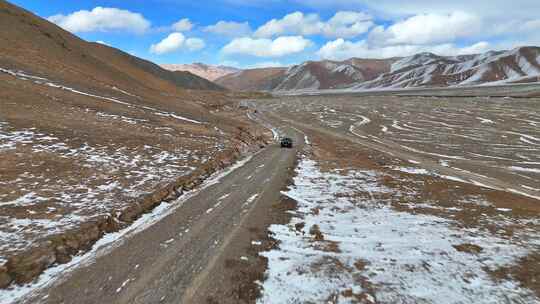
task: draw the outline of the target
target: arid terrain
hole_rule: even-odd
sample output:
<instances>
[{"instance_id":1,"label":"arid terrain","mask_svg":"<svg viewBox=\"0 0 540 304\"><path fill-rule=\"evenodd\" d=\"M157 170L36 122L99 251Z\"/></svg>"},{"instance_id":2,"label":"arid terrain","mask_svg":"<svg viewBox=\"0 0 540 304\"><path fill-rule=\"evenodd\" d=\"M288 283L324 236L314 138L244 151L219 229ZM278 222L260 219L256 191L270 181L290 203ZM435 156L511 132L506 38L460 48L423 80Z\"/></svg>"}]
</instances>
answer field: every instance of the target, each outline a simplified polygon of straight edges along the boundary
<instances>
[{"instance_id":1,"label":"arid terrain","mask_svg":"<svg viewBox=\"0 0 540 304\"><path fill-rule=\"evenodd\" d=\"M538 261L540 245L537 232L539 228L540 175L538 154L540 134L538 112L540 104L538 99L431 98L382 96L360 97L343 95L330 97L292 97L256 102L251 105L284 125L292 126L304 133L309 144L302 152L293 183L283 194L296 202L297 208L288 224L269 226L270 236L279 243L260 254L269 260L259 302L288 303L298 301L344 303L494 303L508 301L518 303L538 303L540 294Z\"/></svg>"},{"instance_id":2,"label":"arid terrain","mask_svg":"<svg viewBox=\"0 0 540 304\"><path fill-rule=\"evenodd\" d=\"M360 303L364 304L423 303L540 303L540 47L525 47L473 55L441 56L428 53L385 59L361 59L309 61L289 67L238 70L201 64L165 68L102 43L88 42L50 21L69 17L43 18L7 2L0 0L0 201L0 304L39 303L142 303ZM147 27L148 33L178 31L148 49L156 56L175 48L169 37L179 37L177 48L190 41L192 51L206 44L191 34L192 22L184 18L170 27ZM76 14L87 16L105 10L145 22L142 15L107 7ZM249 28L249 23L220 23L226 26ZM279 145L286 136L294 143L290 148ZM264 39L258 42L274 44L284 39ZM350 11L349 18L366 17ZM317 15L309 16L323 26Z\"/></svg>"},{"instance_id":3,"label":"arid terrain","mask_svg":"<svg viewBox=\"0 0 540 304\"><path fill-rule=\"evenodd\" d=\"M291 135L296 143L293 150L281 150L274 144L242 161L171 203L162 203L151 213L116 235L111 235L90 252L64 267L54 267L33 287L17 288L5 294L24 303L62 303L78 294L78 303L95 303L96 299L121 303L175 302L190 303L289 303L297 301L344 303L457 303L461 302L490 303L507 300L518 303L537 303L540 295L538 259L540 242L537 233L539 227L538 150L538 99L413 97L336 95L332 96L300 96L244 100L238 104L249 120L272 131L275 137ZM85 286L84 294L78 293L79 286ZM159 246L160 254L151 252Z\"/></svg>"},{"instance_id":4,"label":"arid terrain","mask_svg":"<svg viewBox=\"0 0 540 304\"><path fill-rule=\"evenodd\" d=\"M243 113L236 110L233 93L224 92L222 88L206 80L188 73L167 71L152 63L100 44L87 42L32 14L1 0L0 5L0 24L4 30L0 34L0 133L0 289L32 282L51 266L69 263L75 255L88 251L104 234L119 231L165 200L171 200L199 184L212 173L232 163L242 154L264 144L263 128L246 120ZM0 303L7 298L1 290ZM20 53L21 48L34 56Z\"/></svg>"}]
</instances>

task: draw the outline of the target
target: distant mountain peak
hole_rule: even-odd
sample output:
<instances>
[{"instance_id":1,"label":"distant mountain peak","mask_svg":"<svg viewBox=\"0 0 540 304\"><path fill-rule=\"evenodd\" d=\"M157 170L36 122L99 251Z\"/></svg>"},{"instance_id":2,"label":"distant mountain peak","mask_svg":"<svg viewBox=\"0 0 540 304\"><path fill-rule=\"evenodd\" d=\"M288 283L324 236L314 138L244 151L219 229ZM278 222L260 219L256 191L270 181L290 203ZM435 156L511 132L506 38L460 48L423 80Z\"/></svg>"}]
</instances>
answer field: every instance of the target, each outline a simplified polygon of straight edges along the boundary
<instances>
[{"instance_id":1,"label":"distant mountain peak","mask_svg":"<svg viewBox=\"0 0 540 304\"><path fill-rule=\"evenodd\" d=\"M206 79L212 81L224 76L240 71L240 69L232 67L220 65L210 65L199 62L196 62L191 64L165 64L161 65L162 68L173 71L185 71Z\"/></svg>"}]
</instances>

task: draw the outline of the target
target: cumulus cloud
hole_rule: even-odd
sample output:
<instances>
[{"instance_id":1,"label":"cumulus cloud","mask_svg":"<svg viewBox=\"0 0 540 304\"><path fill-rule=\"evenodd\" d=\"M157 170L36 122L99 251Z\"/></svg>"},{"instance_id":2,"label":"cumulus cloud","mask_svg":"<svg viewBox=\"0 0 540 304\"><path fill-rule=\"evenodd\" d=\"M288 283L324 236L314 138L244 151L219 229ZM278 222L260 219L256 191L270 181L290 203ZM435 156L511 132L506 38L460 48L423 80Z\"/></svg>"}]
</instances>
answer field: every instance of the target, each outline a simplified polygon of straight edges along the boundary
<instances>
[{"instance_id":1,"label":"cumulus cloud","mask_svg":"<svg viewBox=\"0 0 540 304\"><path fill-rule=\"evenodd\" d=\"M216 24L204 27L204 31L220 35L223 35L231 37L238 37L247 36L251 34L252 30L248 22L221 21L216 23Z\"/></svg>"},{"instance_id":2,"label":"cumulus cloud","mask_svg":"<svg viewBox=\"0 0 540 304\"><path fill-rule=\"evenodd\" d=\"M185 18L178 21L172 25L172 29L177 32L181 32L190 31L193 27L194 26L192 22L187 18Z\"/></svg>"},{"instance_id":3,"label":"cumulus cloud","mask_svg":"<svg viewBox=\"0 0 540 304\"><path fill-rule=\"evenodd\" d=\"M463 55L468 54L481 53L489 50L491 45L487 42L479 42L469 46L459 47L452 43L437 44L431 45L397 45L373 48L368 43L365 39L357 42L348 41L343 39L338 39L327 43L316 52L318 56L324 59L338 60L342 60L354 57L369 58L382 58L401 57L413 55L422 52L431 52L440 55Z\"/></svg>"},{"instance_id":4,"label":"cumulus cloud","mask_svg":"<svg viewBox=\"0 0 540 304\"><path fill-rule=\"evenodd\" d=\"M158 43L156 44L152 44L150 48L150 52L156 54L164 54L176 51L180 49L184 43L185 41L185 36L181 33L173 33Z\"/></svg>"},{"instance_id":5,"label":"cumulus cloud","mask_svg":"<svg viewBox=\"0 0 540 304\"><path fill-rule=\"evenodd\" d=\"M292 0L305 6L320 9L321 7L338 9L344 7L349 9L354 8L368 9L377 13L390 19L390 17L400 17L426 13L431 13L442 14L458 10L469 12L485 17L498 19L510 16L518 18L532 18L537 16L537 12L540 11L540 1L534 0L520 0L516 1L500 0L454 0L450 1L418 0L397 1L395 0L334 0L330 1L326 0ZM279 2L286 3L292 1L290 0L249 0L250 3L258 2L263 4ZM233 0L236 1L249 2L246 0Z\"/></svg>"},{"instance_id":6,"label":"cumulus cloud","mask_svg":"<svg viewBox=\"0 0 540 304\"><path fill-rule=\"evenodd\" d=\"M90 32L128 31L129 32L142 33L149 29L152 24L140 14L125 10L114 8L97 7L90 11L86 10L81 10L67 15L57 14L46 19L73 33Z\"/></svg>"},{"instance_id":7,"label":"cumulus cloud","mask_svg":"<svg viewBox=\"0 0 540 304\"><path fill-rule=\"evenodd\" d=\"M453 41L460 38L470 37L478 34L482 27L481 19L477 16L462 12L455 12L448 14L423 14L417 15L396 23L386 28L379 26L373 29L369 36L370 43L377 45L421 44L429 44Z\"/></svg>"},{"instance_id":8,"label":"cumulus cloud","mask_svg":"<svg viewBox=\"0 0 540 304\"><path fill-rule=\"evenodd\" d=\"M311 35L319 33L322 26L322 23L317 14L311 14L305 15L301 12L295 12L285 16L281 19L272 19L265 24L258 28L254 35L257 37L269 37L286 33L304 35Z\"/></svg>"},{"instance_id":9,"label":"cumulus cloud","mask_svg":"<svg viewBox=\"0 0 540 304\"><path fill-rule=\"evenodd\" d=\"M306 36L311 35L323 35L329 37L335 37L348 38L357 36L368 31L373 24L372 17L366 13L349 11L339 11L332 18L324 23L317 14L305 14L301 12L295 12L287 15L280 19L272 19L257 29L254 36L262 38L267 38L283 34L294 34Z\"/></svg>"},{"instance_id":10,"label":"cumulus cloud","mask_svg":"<svg viewBox=\"0 0 540 304\"><path fill-rule=\"evenodd\" d=\"M205 47L205 41L199 38L186 38L182 33L176 32L171 34L157 44L152 44L150 48L150 52L154 54L160 55L169 53L177 51L184 48L190 51L194 51L199 50Z\"/></svg>"},{"instance_id":11,"label":"cumulus cloud","mask_svg":"<svg viewBox=\"0 0 540 304\"><path fill-rule=\"evenodd\" d=\"M282 67L286 66L286 65L278 61L263 61L265 62L260 62L246 66L245 68L248 69L263 68Z\"/></svg>"},{"instance_id":12,"label":"cumulus cloud","mask_svg":"<svg viewBox=\"0 0 540 304\"><path fill-rule=\"evenodd\" d=\"M275 39L259 38L260 39L248 37L237 38L233 40L222 49L223 53L228 54L233 54L250 55L260 57L280 57L301 52L313 44L311 41L300 36L283 36Z\"/></svg>"},{"instance_id":13,"label":"cumulus cloud","mask_svg":"<svg viewBox=\"0 0 540 304\"><path fill-rule=\"evenodd\" d=\"M205 41L199 38L188 38L187 40L186 38L185 44L186 48L191 51L195 51L203 49L206 46Z\"/></svg>"},{"instance_id":14,"label":"cumulus cloud","mask_svg":"<svg viewBox=\"0 0 540 304\"><path fill-rule=\"evenodd\" d=\"M324 35L328 37L347 38L354 37L364 33L368 31L374 24L371 16L367 14L362 12L344 11L340 11L335 14L323 27L322 31Z\"/></svg>"}]
</instances>

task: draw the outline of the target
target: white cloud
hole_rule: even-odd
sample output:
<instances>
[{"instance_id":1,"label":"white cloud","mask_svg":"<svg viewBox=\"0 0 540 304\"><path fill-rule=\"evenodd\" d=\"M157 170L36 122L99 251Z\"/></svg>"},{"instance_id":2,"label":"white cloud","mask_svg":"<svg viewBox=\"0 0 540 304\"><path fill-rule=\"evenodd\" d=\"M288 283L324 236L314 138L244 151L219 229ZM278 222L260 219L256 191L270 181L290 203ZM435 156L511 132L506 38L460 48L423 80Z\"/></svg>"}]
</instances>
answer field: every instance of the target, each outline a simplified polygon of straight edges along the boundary
<instances>
[{"instance_id":1,"label":"white cloud","mask_svg":"<svg viewBox=\"0 0 540 304\"><path fill-rule=\"evenodd\" d=\"M504 0L459 0L445 1L441 0L437 1L431 0L408 0L404 1L390 0L334 0L330 1L326 0L293 0L296 2L308 7L320 8L322 7L339 9L345 7L348 9L368 9L369 12L375 12L378 16L395 17L401 17L427 13L446 14L458 10L475 14L480 16L499 19L511 16L518 19L525 18L536 18L540 9L540 1L536 0L516 0L512 1ZM269 0L250 0L250 2L268 2ZM281 2L290 2L289 1L282 0ZM280 0L272 0L274 2Z\"/></svg>"},{"instance_id":2,"label":"white cloud","mask_svg":"<svg viewBox=\"0 0 540 304\"><path fill-rule=\"evenodd\" d=\"M459 48L454 51L454 53L450 53L451 50L452 52L452 48L451 48L447 51L446 55L458 55L477 54L482 53L490 50L491 46L491 44L485 41L481 41L470 46Z\"/></svg>"},{"instance_id":3,"label":"white cloud","mask_svg":"<svg viewBox=\"0 0 540 304\"><path fill-rule=\"evenodd\" d=\"M257 29L254 36L258 37L267 38L283 34L294 34L307 36L310 35L323 35L329 37L352 38L368 31L373 24L371 16L365 13L349 11L341 11L336 13L333 17L326 22L322 22L318 14L305 14L301 12L295 12L287 15L280 19L272 19Z\"/></svg>"},{"instance_id":4,"label":"white cloud","mask_svg":"<svg viewBox=\"0 0 540 304\"><path fill-rule=\"evenodd\" d=\"M206 45L203 39L197 38L186 38L182 33L176 32L171 34L157 44L152 44L150 48L150 52L154 54L160 55L169 53L177 51L184 48L190 51L195 51L203 49Z\"/></svg>"},{"instance_id":5,"label":"white cloud","mask_svg":"<svg viewBox=\"0 0 540 304\"><path fill-rule=\"evenodd\" d=\"M422 52L431 52L440 55L460 55L484 52L490 50L490 44L486 42L479 42L470 46L459 47L451 43L428 45L397 45L373 48L369 46L368 42L364 40L356 42L347 41L343 39L339 39L326 43L317 53L318 56L324 59L339 60L349 59L353 57L368 58L380 58L403 57L413 55Z\"/></svg>"},{"instance_id":6,"label":"white cloud","mask_svg":"<svg viewBox=\"0 0 540 304\"><path fill-rule=\"evenodd\" d=\"M58 25L66 30L74 33L87 32L92 32L125 31L138 33L142 33L149 29L151 24L140 14L131 12L127 10L112 8L97 7L90 11L82 10L66 15L59 14L49 17L48 20Z\"/></svg>"},{"instance_id":7,"label":"white cloud","mask_svg":"<svg viewBox=\"0 0 540 304\"><path fill-rule=\"evenodd\" d=\"M177 32L181 32L190 31L193 27L194 26L192 22L189 19L185 18L178 21L172 25L172 29Z\"/></svg>"},{"instance_id":8,"label":"white cloud","mask_svg":"<svg viewBox=\"0 0 540 304\"><path fill-rule=\"evenodd\" d=\"M199 38L189 38L185 41L185 45L187 49L191 51L195 51L203 49L206 46L205 41Z\"/></svg>"},{"instance_id":9,"label":"white cloud","mask_svg":"<svg viewBox=\"0 0 540 304\"><path fill-rule=\"evenodd\" d=\"M421 44L429 44L454 41L459 38L470 37L476 35L480 32L482 25L481 19L476 16L461 12L454 12L450 14L425 14L417 15L396 23L385 29L382 25L373 29L369 36L370 43L377 45Z\"/></svg>"},{"instance_id":10,"label":"white cloud","mask_svg":"<svg viewBox=\"0 0 540 304\"><path fill-rule=\"evenodd\" d=\"M367 14L362 12L344 11L340 11L335 14L324 26L322 31L324 35L328 37L343 38L348 38L355 37L366 32L373 26L372 17Z\"/></svg>"},{"instance_id":11,"label":"white cloud","mask_svg":"<svg viewBox=\"0 0 540 304\"><path fill-rule=\"evenodd\" d=\"M266 61L264 62L260 62L246 66L245 68L248 69L265 68L278 67L282 67L286 66L286 65L278 61Z\"/></svg>"},{"instance_id":12,"label":"white cloud","mask_svg":"<svg viewBox=\"0 0 540 304\"><path fill-rule=\"evenodd\" d=\"M415 0L400 1L392 0L267 0L228 0L240 4L265 6L279 3L284 4L294 2L305 7L331 9L338 11L335 16L327 20L321 19L319 15L296 12L283 17L270 20L255 31L255 38L270 38L283 35L321 35L331 39L343 38L340 48L357 49L357 47L346 47L350 44L358 45L358 39L364 39L365 50L379 50L388 54L410 53L412 51L434 50L444 52L454 51L458 53L486 49L485 41L489 41L489 48L496 50L509 49L524 45L540 45L540 19L537 13L540 9L540 0L457 0L449 1ZM370 57L385 57L371 52L366 52ZM375 20L385 20L384 24L374 25ZM359 36L371 30L367 38ZM464 45L476 48L460 47ZM377 15L377 19L370 17Z\"/></svg>"},{"instance_id":13,"label":"white cloud","mask_svg":"<svg viewBox=\"0 0 540 304\"><path fill-rule=\"evenodd\" d=\"M280 57L301 52L313 44L311 41L300 36L284 36L274 39L274 40L263 38L258 39L249 37L237 38L233 40L222 49L223 53L228 54L237 54L250 55L260 57Z\"/></svg>"},{"instance_id":14,"label":"white cloud","mask_svg":"<svg viewBox=\"0 0 540 304\"><path fill-rule=\"evenodd\" d=\"M229 21L220 21L215 24L205 27L203 31L210 32L216 34L223 35L231 37L238 37L247 36L251 34L252 30L248 22L242 22L244 23L239 22Z\"/></svg>"},{"instance_id":15,"label":"white cloud","mask_svg":"<svg viewBox=\"0 0 540 304\"><path fill-rule=\"evenodd\" d=\"M321 29L323 25L317 14L311 14L305 15L301 12L295 12L285 16L281 19L272 19L265 24L258 28L254 35L257 37L271 37L275 35L286 34L284 33L303 35L311 35L320 33Z\"/></svg>"},{"instance_id":16,"label":"white cloud","mask_svg":"<svg viewBox=\"0 0 540 304\"><path fill-rule=\"evenodd\" d=\"M520 25L521 28L520 29L524 31L539 31L540 29L540 19L535 19L533 20L529 20Z\"/></svg>"},{"instance_id":17,"label":"white cloud","mask_svg":"<svg viewBox=\"0 0 540 304\"><path fill-rule=\"evenodd\" d=\"M151 53L158 54L164 54L176 51L180 49L183 45L185 41L185 36L181 33L173 33L158 43L156 44L152 44L150 50Z\"/></svg>"}]
</instances>

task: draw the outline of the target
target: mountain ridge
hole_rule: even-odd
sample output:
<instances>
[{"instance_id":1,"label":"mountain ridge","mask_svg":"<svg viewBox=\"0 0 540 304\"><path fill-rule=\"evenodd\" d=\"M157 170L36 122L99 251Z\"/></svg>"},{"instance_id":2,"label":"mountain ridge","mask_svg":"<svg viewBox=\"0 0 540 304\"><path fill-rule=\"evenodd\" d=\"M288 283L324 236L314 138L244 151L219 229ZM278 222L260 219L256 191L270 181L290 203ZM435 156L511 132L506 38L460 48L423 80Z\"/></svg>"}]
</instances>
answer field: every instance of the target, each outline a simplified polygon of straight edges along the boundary
<instances>
[{"instance_id":1,"label":"mountain ridge","mask_svg":"<svg viewBox=\"0 0 540 304\"><path fill-rule=\"evenodd\" d=\"M205 64L200 62L196 62L191 64L161 64L160 66L163 68L174 72L179 71L189 72L193 74L211 81L213 81L221 77L240 71L240 69L228 66L220 65L213 65Z\"/></svg>"},{"instance_id":2,"label":"mountain ridge","mask_svg":"<svg viewBox=\"0 0 540 304\"><path fill-rule=\"evenodd\" d=\"M1 0L0 9L2 30L0 37L3 42L0 46L1 53L0 64L3 68L22 70L37 75L47 76L49 78L72 82L78 82L85 85L91 83L102 88L107 83L128 83L137 82L141 86L166 88L175 90L182 89L224 90L213 83L194 75L176 73L162 69L152 62L133 56L122 51L99 43L87 42L64 30L56 25L36 16L32 13Z\"/></svg>"},{"instance_id":3,"label":"mountain ridge","mask_svg":"<svg viewBox=\"0 0 540 304\"><path fill-rule=\"evenodd\" d=\"M404 57L396 57L385 59L372 59L352 58L342 61L323 60L319 61L309 61L281 70L279 74L274 73L272 78L262 78L256 83L250 82L246 79L252 77L255 70L247 70L242 73L231 74L221 78L216 79L216 83L234 90L293 91L302 91L336 89L351 89L355 90L419 88L468 86L511 83L538 82L540 74L540 48L533 46L525 46L506 51L490 51L478 54L451 56L441 56L426 52ZM256 74L264 74L264 69L258 69Z\"/></svg>"}]
</instances>

